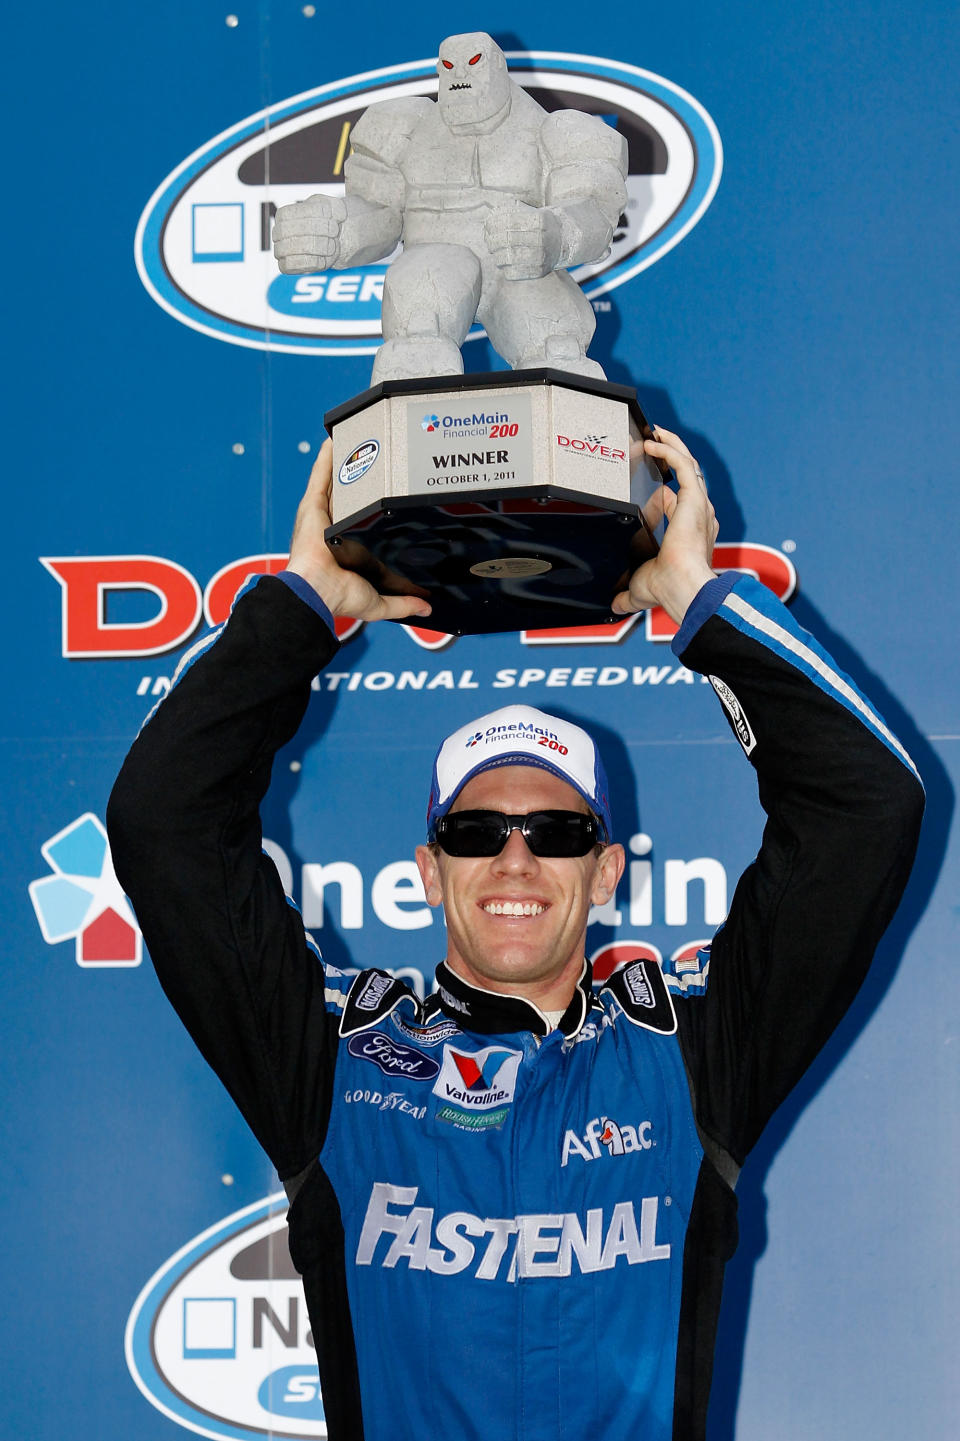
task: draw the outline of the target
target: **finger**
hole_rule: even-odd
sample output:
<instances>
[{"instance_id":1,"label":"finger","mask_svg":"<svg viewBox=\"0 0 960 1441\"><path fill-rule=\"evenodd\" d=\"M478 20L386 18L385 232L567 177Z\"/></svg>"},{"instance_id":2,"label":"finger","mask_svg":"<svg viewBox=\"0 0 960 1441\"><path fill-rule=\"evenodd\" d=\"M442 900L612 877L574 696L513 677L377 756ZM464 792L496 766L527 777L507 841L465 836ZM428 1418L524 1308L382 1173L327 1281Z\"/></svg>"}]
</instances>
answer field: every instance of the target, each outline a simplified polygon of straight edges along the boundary
<instances>
[{"instance_id":1,"label":"finger","mask_svg":"<svg viewBox=\"0 0 960 1441\"><path fill-rule=\"evenodd\" d=\"M684 454L690 456L691 454L688 448L683 440L680 436L664 427L658 425L653 427L655 439L661 442L667 443L679 450Z\"/></svg>"},{"instance_id":2,"label":"finger","mask_svg":"<svg viewBox=\"0 0 960 1441\"><path fill-rule=\"evenodd\" d=\"M700 466L684 444L675 437L668 442L649 438L643 442L646 453L664 460L674 470L680 488L697 486L705 491L705 481Z\"/></svg>"},{"instance_id":3,"label":"finger","mask_svg":"<svg viewBox=\"0 0 960 1441\"><path fill-rule=\"evenodd\" d=\"M670 520L675 512L677 501L677 494L668 485L660 485L642 509L643 517L649 529L654 530L660 523L664 519Z\"/></svg>"},{"instance_id":4,"label":"finger","mask_svg":"<svg viewBox=\"0 0 960 1441\"><path fill-rule=\"evenodd\" d=\"M412 596L380 596L380 609L377 618L397 621L412 618L428 618L432 612L432 608L429 603L418 597Z\"/></svg>"},{"instance_id":5,"label":"finger","mask_svg":"<svg viewBox=\"0 0 960 1441\"><path fill-rule=\"evenodd\" d=\"M307 489L307 493L314 499L329 499L332 487L332 469L333 443L331 438L327 437L323 443L312 466Z\"/></svg>"}]
</instances>

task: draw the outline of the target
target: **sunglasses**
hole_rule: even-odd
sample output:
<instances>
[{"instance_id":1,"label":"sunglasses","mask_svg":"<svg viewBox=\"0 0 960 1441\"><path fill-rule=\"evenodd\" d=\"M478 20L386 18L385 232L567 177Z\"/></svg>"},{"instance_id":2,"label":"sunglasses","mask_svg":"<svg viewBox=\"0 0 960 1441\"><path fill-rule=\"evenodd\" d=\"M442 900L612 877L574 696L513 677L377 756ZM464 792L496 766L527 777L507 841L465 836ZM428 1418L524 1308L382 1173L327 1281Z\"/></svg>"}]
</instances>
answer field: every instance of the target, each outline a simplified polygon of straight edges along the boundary
<instances>
[{"instance_id":1,"label":"sunglasses","mask_svg":"<svg viewBox=\"0 0 960 1441\"><path fill-rule=\"evenodd\" d=\"M597 818L592 814L563 810L538 811L525 815L510 815L490 810L465 810L445 815L437 822L435 840L446 854L455 857L491 857L501 854L513 830L519 830L532 854L538 857L560 858L581 857L589 853L599 841Z\"/></svg>"}]
</instances>

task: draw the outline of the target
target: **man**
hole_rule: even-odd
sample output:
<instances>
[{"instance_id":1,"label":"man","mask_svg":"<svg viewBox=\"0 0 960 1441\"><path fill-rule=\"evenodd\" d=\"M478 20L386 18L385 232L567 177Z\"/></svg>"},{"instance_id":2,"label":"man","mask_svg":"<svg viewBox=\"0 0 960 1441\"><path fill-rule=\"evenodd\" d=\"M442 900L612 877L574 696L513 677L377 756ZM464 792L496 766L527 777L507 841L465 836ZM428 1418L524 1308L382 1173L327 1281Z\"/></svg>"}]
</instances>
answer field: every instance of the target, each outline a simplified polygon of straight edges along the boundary
<instances>
[{"instance_id":1,"label":"man","mask_svg":"<svg viewBox=\"0 0 960 1441\"><path fill-rule=\"evenodd\" d=\"M866 701L766 590L748 577L716 577L709 566L717 527L698 466L678 437L660 429L645 447L676 471L664 544L613 603L621 612L661 603L681 626L674 646L686 664L709 675L757 776L769 824L709 954L687 968L628 962L594 996L584 952L588 907L611 896L622 867L601 765L589 735L561 720L514 706L449 737L437 756L420 868L428 901L444 906L449 945L435 994L423 1004L384 968L351 978L323 968L260 845L258 812L275 750L296 732L315 671L335 653L329 613L373 619L429 613L422 600L381 597L360 577L340 570L323 542L330 463L324 449L298 513L287 575L262 579L241 598L222 633L196 647L127 758L108 818L118 874L132 897L164 988L275 1164L291 1198L290 1253L303 1276L333 1441L598 1438L690 1441L703 1436L723 1269L736 1244L734 1181L748 1149L851 1002L898 899L911 864L923 802L911 761Z\"/></svg>"}]
</instances>

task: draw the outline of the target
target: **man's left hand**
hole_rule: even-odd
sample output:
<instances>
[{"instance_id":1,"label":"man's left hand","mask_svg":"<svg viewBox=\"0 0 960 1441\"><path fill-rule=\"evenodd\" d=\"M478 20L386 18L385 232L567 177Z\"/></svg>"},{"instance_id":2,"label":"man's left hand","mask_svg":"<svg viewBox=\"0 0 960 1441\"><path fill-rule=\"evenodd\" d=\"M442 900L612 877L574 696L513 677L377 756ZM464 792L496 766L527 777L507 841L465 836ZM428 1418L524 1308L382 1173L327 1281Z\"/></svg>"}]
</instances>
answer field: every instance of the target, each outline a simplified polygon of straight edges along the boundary
<instances>
[{"instance_id":1,"label":"man's left hand","mask_svg":"<svg viewBox=\"0 0 960 1441\"><path fill-rule=\"evenodd\" d=\"M610 608L617 614L628 614L657 605L662 606L677 624L681 623L687 608L704 584L716 574L711 565L713 551L719 528L700 467L682 440L672 432L656 426L653 439L644 440L644 449L648 455L665 460L676 474L677 492L664 485L663 506L668 523L658 555L641 565L631 576L628 589L617 594Z\"/></svg>"}]
</instances>

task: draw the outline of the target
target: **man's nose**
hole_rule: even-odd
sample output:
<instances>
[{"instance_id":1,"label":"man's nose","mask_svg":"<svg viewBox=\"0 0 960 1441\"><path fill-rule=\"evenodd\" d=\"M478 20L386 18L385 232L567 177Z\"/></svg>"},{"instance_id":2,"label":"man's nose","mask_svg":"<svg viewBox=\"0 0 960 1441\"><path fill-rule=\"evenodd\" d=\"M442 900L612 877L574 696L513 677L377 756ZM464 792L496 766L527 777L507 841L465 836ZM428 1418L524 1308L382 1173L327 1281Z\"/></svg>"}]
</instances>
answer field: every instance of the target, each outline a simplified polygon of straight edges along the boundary
<instances>
[{"instance_id":1,"label":"man's nose","mask_svg":"<svg viewBox=\"0 0 960 1441\"><path fill-rule=\"evenodd\" d=\"M520 830L516 829L511 832L505 845L493 862L494 871L505 873L525 873L535 871L539 865L537 859L530 850Z\"/></svg>"}]
</instances>

